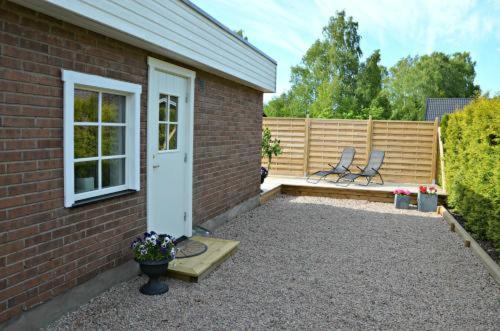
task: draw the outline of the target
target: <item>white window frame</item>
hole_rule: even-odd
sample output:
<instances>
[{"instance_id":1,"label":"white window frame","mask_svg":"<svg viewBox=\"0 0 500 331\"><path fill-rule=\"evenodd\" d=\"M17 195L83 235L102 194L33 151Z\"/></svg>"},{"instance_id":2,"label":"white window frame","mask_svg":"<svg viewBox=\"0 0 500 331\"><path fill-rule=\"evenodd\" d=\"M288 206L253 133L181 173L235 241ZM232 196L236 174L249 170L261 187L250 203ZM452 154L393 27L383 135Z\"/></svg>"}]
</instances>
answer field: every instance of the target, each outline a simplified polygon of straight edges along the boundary
<instances>
[{"instance_id":1,"label":"white window frame","mask_svg":"<svg viewBox=\"0 0 500 331\"><path fill-rule=\"evenodd\" d=\"M167 149L162 149L158 148L158 153L175 153L179 152L179 145L178 147L179 142L178 140L179 134L178 136L179 130L178 132L179 126L179 105L181 98L180 96L173 94L160 92L160 94L168 96L167 97L167 113L166 115L167 117L165 121L158 121L158 124L161 124L166 125L166 138L165 136ZM177 127L177 144L175 149L170 149L169 144L170 124L176 125ZM177 121L174 122L170 121L170 108L169 110L170 104L170 98L172 97L176 97L177 99Z\"/></svg>"},{"instance_id":2,"label":"white window frame","mask_svg":"<svg viewBox=\"0 0 500 331\"><path fill-rule=\"evenodd\" d=\"M66 70L62 70L62 80L64 83L64 101L63 105L64 111L64 201L65 207L72 207L79 201L100 196L127 190L131 190L140 191L140 98L142 90L142 86L140 85L94 75L87 74ZM125 137L125 184L117 186L80 193L75 193L74 181L74 101L74 93L75 89L80 89L122 95L126 96ZM99 110L101 106L99 103Z\"/></svg>"}]
</instances>

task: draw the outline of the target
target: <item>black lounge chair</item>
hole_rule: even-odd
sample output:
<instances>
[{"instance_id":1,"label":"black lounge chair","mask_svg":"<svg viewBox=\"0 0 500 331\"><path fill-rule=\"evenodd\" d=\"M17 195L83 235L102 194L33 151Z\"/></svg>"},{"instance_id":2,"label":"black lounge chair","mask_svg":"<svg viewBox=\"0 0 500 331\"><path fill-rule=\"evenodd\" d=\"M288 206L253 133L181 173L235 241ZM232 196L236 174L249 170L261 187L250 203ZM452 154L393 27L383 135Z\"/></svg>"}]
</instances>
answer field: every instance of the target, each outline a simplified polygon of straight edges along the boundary
<instances>
[{"instance_id":1,"label":"black lounge chair","mask_svg":"<svg viewBox=\"0 0 500 331\"><path fill-rule=\"evenodd\" d=\"M369 185L374 177L379 176L381 180L381 183L377 183L383 186L384 182L379 170L382 166L385 154L384 151L373 150L370 155L367 165L363 168L356 166L361 172L359 173L349 173L345 175L340 178L341 181L353 182L360 177L364 177L367 181L365 186Z\"/></svg>"},{"instance_id":2,"label":"black lounge chair","mask_svg":"<svg viewBox=\"0 0 500 331\"><path fill-rule=\"evenodd\" d=\"M343 150L340 160L337 165L334 166L330 164L327 164L332 168L329 170L319 171L312 174L307 177L307 182L315 184L324 179L330 175L338 175L336 182L344 175L350 173L349 167L350 167L353 161L356 151L354 147L348 147Z\"/></svg>"}]
</instances>

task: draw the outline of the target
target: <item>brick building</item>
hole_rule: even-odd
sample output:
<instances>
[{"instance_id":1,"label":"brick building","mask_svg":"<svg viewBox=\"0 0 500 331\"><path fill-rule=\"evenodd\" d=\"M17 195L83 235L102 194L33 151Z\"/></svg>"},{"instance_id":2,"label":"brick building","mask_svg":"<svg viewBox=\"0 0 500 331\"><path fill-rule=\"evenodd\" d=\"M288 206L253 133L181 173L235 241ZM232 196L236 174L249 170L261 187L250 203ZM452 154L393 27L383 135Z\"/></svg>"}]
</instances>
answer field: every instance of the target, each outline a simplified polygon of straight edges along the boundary
<instances>
[{"instance_id":1,"label":"brick building","mask_svg":"<svg viewBox=\"0 0 500 331\"><path fill-rule=\"evenodd\" d=\"M118 2L103 0L95 7L84 1L0 0L0 326L19 318L22 313L92 279L102 272L119 266L130 259L129 242L147 229L190 237L192 226L219 217L243 204L251 205L258 200L263 93L275 91L276 62L230 31L217 21L188 1L136 2L123 6Z\"/></svg>"}]
</instances>

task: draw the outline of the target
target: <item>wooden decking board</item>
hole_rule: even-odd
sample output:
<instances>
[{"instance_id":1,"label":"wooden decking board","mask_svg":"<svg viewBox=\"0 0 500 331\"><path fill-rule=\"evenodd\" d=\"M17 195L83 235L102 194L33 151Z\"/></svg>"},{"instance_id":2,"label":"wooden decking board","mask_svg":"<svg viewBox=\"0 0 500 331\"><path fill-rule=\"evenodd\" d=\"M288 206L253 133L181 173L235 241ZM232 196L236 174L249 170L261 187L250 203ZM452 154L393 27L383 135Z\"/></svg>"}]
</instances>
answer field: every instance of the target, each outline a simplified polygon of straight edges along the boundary
<instances>
[{"instance_id":1,"label":"wooden decking board","mask_svg":"<svg viewBox=\"0 0 500 331\"><path fill-rule=\"evenodd\" d=\"M207 245L208 247L207 251L200 255L188 258L174 260L169 266L167 274L170 277L192 282L198 282L206 276L231 256L236 250L239 244L239 241L221 239L217 238L197 236L194 236L190 239L199 241Z\"/></svg>"}]
</instances>

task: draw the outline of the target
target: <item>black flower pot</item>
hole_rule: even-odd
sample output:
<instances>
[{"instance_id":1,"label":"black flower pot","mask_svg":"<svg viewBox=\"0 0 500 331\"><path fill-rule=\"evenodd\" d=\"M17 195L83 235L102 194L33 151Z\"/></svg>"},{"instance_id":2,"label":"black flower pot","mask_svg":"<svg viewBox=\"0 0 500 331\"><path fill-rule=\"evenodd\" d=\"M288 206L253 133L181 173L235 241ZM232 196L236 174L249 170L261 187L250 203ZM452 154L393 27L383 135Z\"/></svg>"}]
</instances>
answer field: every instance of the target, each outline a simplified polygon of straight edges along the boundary
<instances>
[{"instance_id":1,"label":"black flower pot","mask_svg":"<svg viewBox=\"0 0 500 331\"><path fill-rule=\"evenodd\" d=\"M268 171L265 167L261 167L260 171L261 179L261 183L262 185L265 179L268 175Z\"/></svg>"},{"instance_id":2,"label":"black flower pot","mask_svg":"<svg viewBox=\"0 0 500 331\"><path fill-rule=\"evenodd\" d=\"M168 284L160 281L159 278L160 276L164 276L167 272L169 261L168 259L157 261L138 261L141 271L149 277L149 281L139 289L141 293L147 295L159 295L168 292L169 288Z\"/></svg>"},{"instance_id":3,"label":"black flower pot","mask_svg":"<svg viewBox=\"0 0 500 331\"><path fill-rule=\"evenodd\" d=\"M266 177L267 177L267 173L262 174L261 172L261 184L263 184Z\"/></svg>"}]
</instances>

